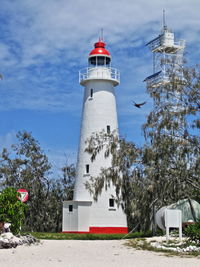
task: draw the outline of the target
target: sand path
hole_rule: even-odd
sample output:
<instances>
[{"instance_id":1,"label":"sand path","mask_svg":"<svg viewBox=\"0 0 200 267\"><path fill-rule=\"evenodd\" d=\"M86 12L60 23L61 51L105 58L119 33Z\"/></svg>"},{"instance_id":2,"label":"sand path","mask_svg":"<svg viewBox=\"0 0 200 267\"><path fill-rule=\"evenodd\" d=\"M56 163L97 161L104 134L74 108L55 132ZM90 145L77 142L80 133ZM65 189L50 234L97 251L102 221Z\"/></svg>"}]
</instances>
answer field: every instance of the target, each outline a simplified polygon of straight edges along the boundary
<instances>
[{"instance_id":1,"label":"sand path","mask_svg":"<svg viewBox=\"0 0 200 267\"><path fill-rule=\"evenodd\" d=\"M167 257L157 253L146 251L138 251L123 245L126 241L122 240L96 241L61 240L45 240L39 245L33 245L29 247L25 246L20 246L15 249L0 249L0 267L78 267L150 267L196 267L200 266L200 259L194 258Z\"/></svg>"}]
</instances>

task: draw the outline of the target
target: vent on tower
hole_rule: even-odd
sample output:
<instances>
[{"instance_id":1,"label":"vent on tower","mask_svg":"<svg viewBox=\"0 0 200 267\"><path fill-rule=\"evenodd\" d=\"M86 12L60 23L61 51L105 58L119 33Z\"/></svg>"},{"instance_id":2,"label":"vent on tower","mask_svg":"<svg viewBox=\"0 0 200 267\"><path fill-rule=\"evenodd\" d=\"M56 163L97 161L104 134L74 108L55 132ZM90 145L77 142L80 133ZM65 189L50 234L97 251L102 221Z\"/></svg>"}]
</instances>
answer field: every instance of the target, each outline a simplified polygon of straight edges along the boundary
<instances>
[{"instance_id":1,"label":"vent on tower","mask_svg":"<svg viewBox=\"0 0 200 267\"><path fill-rule=\"evenodd\" d=\"M107 125L107 134L110 134L111 130L110 125Z\"/></svg>"},{"instance_id":2,"label":"vent on tower","mask_svg":"<svg viewBox=\"0 0 200 267\"><path fill-rule=\"evenodd\" d=\"M69 212L73 212L73 205L69 205L68 208L69 208Z\"/></svg>"},{"instance_id":3,"label":"vent on tower","mask_svg":"<svg viewBox=\"0 0 200 267\"><path fill-rule=\"evenodd\" d=\"M93 95L93 89L91 89L90 92L90 96L92 99Z\"/></svg>"},{"instance_id":4,"label":"vent on tower","mask_svg":"<svg viewBox=\"0 0 200 267\"><path fill-rule=\"evenodd\" d=\"M89 164L86 164L85 168L86 166L86 174L89 174Z\"/></svg>"},{"instance_id":5,"label":"vent on tower","mask_svg":"<svg viewBox=\"0 0 200 267\"><path fill-rule=\"evenodd\" d=\"M112 198L110 199L109 200L109 207L114 207L114 199Z\"/></svg>"}]
</instances>

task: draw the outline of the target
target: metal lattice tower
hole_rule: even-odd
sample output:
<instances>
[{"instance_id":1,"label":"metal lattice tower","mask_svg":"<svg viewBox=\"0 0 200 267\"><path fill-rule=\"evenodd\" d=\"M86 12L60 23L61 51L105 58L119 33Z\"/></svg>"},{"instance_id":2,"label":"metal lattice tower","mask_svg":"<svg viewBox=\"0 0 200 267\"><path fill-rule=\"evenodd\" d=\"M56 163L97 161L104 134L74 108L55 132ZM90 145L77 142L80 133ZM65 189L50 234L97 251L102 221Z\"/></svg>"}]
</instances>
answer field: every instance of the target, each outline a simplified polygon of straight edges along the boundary
<instances>
[{"instance_id":1,"label":"metal lattice tower","mask_svg":"<svg viewBox=\"0 0 200 267\"><path fill-rule=\"evenodd\" d=\"M170 82L169 75L169 71L173 64L173 70L178 79L177 80L182 79L182 73L181 69L183 64L183 54L185 46L185 42L186 41L182 40L175 42L174 37L174 33L166 26L165 21L165 11L163 11L163 27L159 36L152 40L146 44L149 48L153 54L153 74L149 76L144 80L147 84L147 88L156 88Z\"/></svg>"},{"instance_id":2,"label":"metal lattice tower","mask_svg":"<svg viewBox=\"0 0 200 267\"><path fill-rule=\"evenodd\" d=\"M151 93L155 91L155 95L159 94L159 98L155 97L154 101L154 105L156 109L160 107L165 107L166 113L169 113L173 115L173 121L176 125L180 125L178 129L174 129L174 135L176 136L176 140L182 141L182 137L185 130L185 126L184 119L181 115L181 111L185 108L182 106L181 95L181 88L185 82L183 74L183 54L185 46L185 40L175 41L174 34L166 25L165 20L165 13L163 10L163 26L161 32L158 37L157 37L146 44L150 49L153 55L153 74L147 77L144 81L146 82L147 88ZM164 134L168 134L169 130L164 126L163 131ZM162 118L158 118L158 122L159 120Z\"/></svg>"}]
</instances>

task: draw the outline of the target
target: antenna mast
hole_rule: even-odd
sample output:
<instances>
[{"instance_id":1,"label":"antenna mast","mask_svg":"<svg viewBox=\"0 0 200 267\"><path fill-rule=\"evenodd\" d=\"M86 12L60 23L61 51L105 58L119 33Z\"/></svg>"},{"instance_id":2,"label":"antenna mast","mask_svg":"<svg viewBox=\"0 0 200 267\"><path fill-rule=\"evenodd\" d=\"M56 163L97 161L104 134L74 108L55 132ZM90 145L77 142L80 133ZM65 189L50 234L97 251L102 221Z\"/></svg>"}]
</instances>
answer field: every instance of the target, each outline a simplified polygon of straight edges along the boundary
<instances>
[{"instance_id":1,"label":"antenna mast","mask_svg":"<svg viewBox=\"0 0 200 267\"><path fill-rule=\"evenodd\" d=\"M99 41L104 42L103 29L102 27L100 31Z\"/></svg>"},{"instance_id":2,"label":"antenna mast","mask_svg":"<svg viewBox=\"0 0 200 267\"><path fill-rule=\"evenodd\" d=\"M168 29L166 25L165 14L165 10L163 10L163 28L160 34L155 38L149 42L147 44L153 54L153 74L149 76L145 79L148 88L158 88L162 85L170 82L169 71L170 73L171 62L174 66L174 73L176 74L177 80L182 80L182 72L180 71L180 67L183 63L183 53L185 46L184 40L176 41L175 42L174 33Z\"/></svg>"},{"instance_id":3,"label":"antenna mast","mask_svg":"<svg viewBox=\"0 0 200 267\"><path fill-rule=\"evenodd\" d=\"M163 9L163 29L166 30L167 29L166 22L165 9Z\"/></svg>"}]
</instances>

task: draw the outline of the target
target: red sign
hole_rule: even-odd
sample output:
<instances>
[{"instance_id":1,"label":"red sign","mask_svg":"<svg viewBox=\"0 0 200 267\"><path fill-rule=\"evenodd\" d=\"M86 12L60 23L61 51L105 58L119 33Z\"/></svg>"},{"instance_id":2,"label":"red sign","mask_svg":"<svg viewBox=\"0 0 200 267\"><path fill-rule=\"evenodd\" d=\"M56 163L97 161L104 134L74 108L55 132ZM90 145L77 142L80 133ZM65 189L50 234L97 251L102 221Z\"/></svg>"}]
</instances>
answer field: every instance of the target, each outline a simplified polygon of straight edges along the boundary
<instances>
[{"instance_id":1,"label":"red sign","mask_svg":"<svg viewBox=\"0 0 200 267\"><path fill-rule=\"evenodd\" d=\"M28 191L24 189L18 189L17 192L19 192L21 196L20 197L16 197L23 202L26 202L28 199L28 195L29 197L28 192Z\"/></svg>"}]
</instances>

